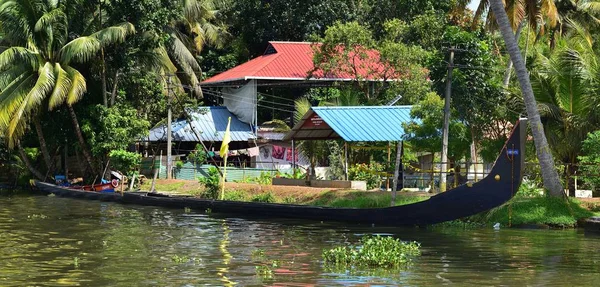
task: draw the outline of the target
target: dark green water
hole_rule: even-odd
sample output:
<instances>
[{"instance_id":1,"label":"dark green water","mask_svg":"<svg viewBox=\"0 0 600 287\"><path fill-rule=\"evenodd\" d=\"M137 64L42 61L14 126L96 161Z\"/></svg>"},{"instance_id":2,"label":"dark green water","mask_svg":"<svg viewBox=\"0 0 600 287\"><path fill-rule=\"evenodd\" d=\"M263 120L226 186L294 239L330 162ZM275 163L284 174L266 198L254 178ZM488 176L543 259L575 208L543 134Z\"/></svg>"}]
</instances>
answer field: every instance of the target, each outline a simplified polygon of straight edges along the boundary
<instances>
[{"instance_id":1,"label":"dark green water","mask_svg":"<svg viewBox=\"0 0 600 287\"><path fill-rule=\"evenodd\" d=\"M183 211L50 197L33 196L29 197L0 197L0 286L273 286L431 286L444 285L469 286L600 286L600 237L589 237L575 230L564 231L491 229L466 230L383 229L301 221L267 221L191 213ZM355 243L360 235L369 233L391 234L403 240L416 240L422 243L422 254L408 270L400 272L366 271L355 273L325 270L320 262L322 250L340 244ZM257 266L271 266L272 276L257 274ZM258 250L264 250L264 256L258 256Z\"/></svg>"}]
</instances>

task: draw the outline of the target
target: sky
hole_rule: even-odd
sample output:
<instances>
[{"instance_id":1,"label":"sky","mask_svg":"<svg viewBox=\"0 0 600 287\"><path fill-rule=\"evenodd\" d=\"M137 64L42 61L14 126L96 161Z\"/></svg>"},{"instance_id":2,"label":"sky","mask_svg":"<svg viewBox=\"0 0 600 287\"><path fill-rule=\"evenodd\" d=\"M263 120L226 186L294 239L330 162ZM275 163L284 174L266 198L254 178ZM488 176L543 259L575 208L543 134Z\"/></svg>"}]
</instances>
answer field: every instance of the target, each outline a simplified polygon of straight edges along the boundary
<instances>
[{"instance_id":1,"label":"sky","mask_svg":"<svg viewBox=\"0 0 600 287\"><path fill-rule=\"evenodd\" d=\"M468 6L468 8L472 10L473 11L475 11L480 2L480 0L472 0Z\"/></svg>"}]
</instances>

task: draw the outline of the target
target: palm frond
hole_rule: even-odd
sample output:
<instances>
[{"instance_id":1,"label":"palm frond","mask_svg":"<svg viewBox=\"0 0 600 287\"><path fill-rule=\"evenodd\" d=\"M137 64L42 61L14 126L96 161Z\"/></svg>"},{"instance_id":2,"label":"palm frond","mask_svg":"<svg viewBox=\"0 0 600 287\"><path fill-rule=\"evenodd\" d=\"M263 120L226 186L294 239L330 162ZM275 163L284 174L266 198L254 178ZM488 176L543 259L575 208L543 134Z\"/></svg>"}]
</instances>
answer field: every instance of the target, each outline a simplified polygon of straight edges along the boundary
<instances>
[{"instance_id":1,"label":"palm frond","mask_svg":"<svg viewBox=\"0 0 600 287\"><path fill-rule=\"evenodd\" d=\"M28 64L34 69L38 69L40 61L39 58L39 54L29 49L22 47L10 47L0 54L0 71L12 68L14 66L19 65Z\"/></svg>"},{"instance_id":2,"label":"palm frond","mask_svg":"<svg viewBox=\"0 0 600 287\"><path fill-rule=\"evenodd\" d=\"M169 42L168 50L169 54L175 58L177 64L182 65L189 66L192 71L195 72L200 73L201 69L196 59L193 55L180 39L173 34Z\"/></svg>"},{"instance_id":3,"label":"palm frond","mask_svg":"<svg viewBox=\"0 0 600 287\"><path fill-rule=\"evenodd\" d=\"M89 36L98 39L103 47L113 44L122 43L128 35L135 33L135 29L133 25L129 22L125 22L117 25L105 28L97 32L96 32Z\"/></svg>"},{"instance_id":4,"label":"palm frond","mask_svg":"<svg viewBox=\"0 0 600 287\"><path fill-rule=\"evenodd\" d=\"M59 63L55 63L54 67L56 82L54 89L49 99L48 108L50 110L52 110L61 104L66 102L72 83L68 73L63 69Z\"/></svg>"},{"instance_id":5,"label":"palm frond","mask_svg":"<svg viewBox=\"0 0 600 287\"><path fill-rule=\"evenodd\" d=\"M89 36L80 37L71 41L61 48L58 55L60 59L60 62L67 65L73 61L80 63L85 63L93 57L100 51L101 47L101 42L97 38Z\"/></svg>"},{"instance_id":6,"label":"palm frond","mask_svg":"<svg viewBox=\"0 0 600 287\"><path fill-rule=\"evenodd\" d=\"M53 89L55 82L53 67L51 63L48 62L40 69L38 78L35 85L29 91L24 99L17 107L12 115L6 130L6 135L11 138L13 135L20 136L17 132L19 131L23 124L28 118L32 110L38 109L42 102Z\"/></svg>"},{"instance_id":7,"label":"palm frond","mask_svg":"<svg viewBox=\"0 0 600 287\"><path fill-rule=\"evenodd\" d=\"M87 88L85 79L81 73L75 69L69 66L65 66L64 68L68 75L70 79L71 83L71 87L68 93L66 101L67 105L72 105L79 101L85 93Z\"/></svg>"},{"instance_id":8,"label":"palm frond","mask_svg":"<svg viewBox=\"0 0 600 287\"><path fill-rule=\"evenodd\" d=\"M310 110L311 106L310 102L305 98L301 98L295 101L295 108L294 119L296 123L300 122L301 121L303 116Z\"/></svg>"},{"instance_id":9,"label":"palm frond","mask_svg":"<svg viewBox=\"0 0 600 287\"><path fill-rule=\"evenodd\" d=\"M34 32L39 32L46 29L50 26L52 26L55 28L62 28L61 31L66 31L67 21L67 17L61 9L54 9L42 15L37 21L34 27Z\"/></svg>"}]
</instances>

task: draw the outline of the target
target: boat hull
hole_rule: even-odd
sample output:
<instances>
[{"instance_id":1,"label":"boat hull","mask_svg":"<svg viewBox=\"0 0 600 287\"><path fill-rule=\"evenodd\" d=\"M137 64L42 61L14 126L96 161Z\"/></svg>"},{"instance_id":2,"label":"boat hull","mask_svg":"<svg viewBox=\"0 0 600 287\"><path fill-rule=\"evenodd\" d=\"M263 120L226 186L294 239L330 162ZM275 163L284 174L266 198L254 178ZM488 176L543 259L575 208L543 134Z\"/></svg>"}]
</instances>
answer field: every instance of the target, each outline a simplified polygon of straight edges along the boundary
<instances>
[{"instance_id":1,"label":"boat hull","mask_svg":"<svg viewBox=\"0 0 600 287\"><path fill-rule=\"evenodd\" d=\"M143 192L120 193L103 193L69 189L46 183L36 182L36 186L43 192L68 197L172 208L188 208L204 211L209 209L213 212L258 216L270 218L293 218L324 221L335 221L393 226L428 225L462 218L480 213L501 205L513 197L521 184L524 161L526 126L526 121L522 120L517 123L488 176L475 184L466 184L431 197L427 200L412 204L392 207L363 209L321 207L302 205L280 204L233 201L210 200L188 197L174 197L166 195Z\"/></svg>"}]
</instances>

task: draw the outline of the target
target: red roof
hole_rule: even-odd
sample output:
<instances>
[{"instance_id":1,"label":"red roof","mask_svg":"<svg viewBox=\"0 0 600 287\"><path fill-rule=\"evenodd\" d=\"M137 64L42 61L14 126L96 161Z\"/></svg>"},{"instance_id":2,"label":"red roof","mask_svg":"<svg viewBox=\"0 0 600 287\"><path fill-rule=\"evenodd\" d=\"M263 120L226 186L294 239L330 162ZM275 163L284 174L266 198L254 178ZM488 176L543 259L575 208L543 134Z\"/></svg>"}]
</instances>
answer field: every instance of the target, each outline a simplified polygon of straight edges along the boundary
<instances>
[{"instance_id":1,"label":"red roof","mask_svg":"<svg viewBox=\"0 0 600 287\"><path fill-rule=\"evenodd\" d=\"M314 69L313 60L313 46L318 44L306 42L270 42L264 54L247 62L222 73L214 76L200 83L211 85L228 82L249 80L253 79L260 80L319 80L342 81L354 80L356 77L351 74L342 71L335 74L330 74L323 76L323 71L316 71L309 79L309 73ZM385 76L386 72L390 72L379 61L379 52L374 50L366 50L366 54L368 61L358 60L356 64L359 76L361 79L378 81L391 78ZM349 56L353 56L352 52Z\"/></svg>"}]
</instances>

